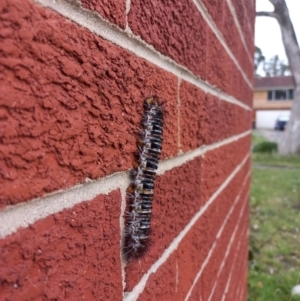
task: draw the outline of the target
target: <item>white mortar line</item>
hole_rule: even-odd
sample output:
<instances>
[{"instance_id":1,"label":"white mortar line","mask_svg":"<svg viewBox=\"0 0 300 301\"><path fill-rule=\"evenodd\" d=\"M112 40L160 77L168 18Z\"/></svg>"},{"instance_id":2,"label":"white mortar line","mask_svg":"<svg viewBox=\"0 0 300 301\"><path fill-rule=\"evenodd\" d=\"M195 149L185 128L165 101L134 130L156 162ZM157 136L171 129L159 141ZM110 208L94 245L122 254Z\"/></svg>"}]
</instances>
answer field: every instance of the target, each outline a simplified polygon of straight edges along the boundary
<instances>
[{"instance_id":1,"label":"white mortar line","mask_svg":"<svg viewBox=\"0 0 300 301\"><path fill-rule=\"evenodd\" d=\"M122 284L123 288L122 293L123 298L126 285L126 280L125 282L126 274L125 272L126 262L123 257L123 253L125 240L124 232L125 224L124 216L126 208L126 199L127 189L130 183L129 177L127 176L128 184L121 187L120 186L120 191L122 199L121 203L120 222L120 256L121 268Z\"/></svg>"},{"instance_id":2,"label":"white mortar line","mask_svg":"<svg viewBox=\"0 0 300 301\"><path fill-rule=\"evenodd\" d=\"M218 239L220 238L224 229L226 225L227 221L234 210L235 209L231 207L229 214L226 218L224 223L222 225L216 237ZM251 173L251 172L249 171L245 178L243 183L242 186L243 188L250 177ZM240 198L241 191L240 193L236 199L234 204L233 207L235 207ZM247 195L245 199L247 199L249 197L247 193ZM232 238L231 236L230 243ZM229 251L228 249L227 251Z\"/></svg>"},{"instance_id":3,"label":"white mortar line","mask_svg":"<svg viewBox=\"0 0 300 301\"><path fill-rule=\"evenodd\" d=\"M80 7L76 0L72 3L62 0L36 0L36 2L57 12L63 16L85 28L99 36L125 49L159 67L196 86L204 91L220 98L225 101L238 105L248 110L252 110L250 106L246 105L234 97L227 94L196 76L185 67L180 65L173 60L155 50L153 46L149 45L140 38L132 34L129 27L125 31L103 19L99 14Z\"/></svg>"},{"instance_id":4,"label":"white mortar line","mask_svg":"<svg viewBox=\"0 0 300 301\"><path fill-rule=\"evenodd\" d=\"M175 284L175 291L177 294L178 290L179 277L178 262L177 258L176 257L176 269Z\"/></svg>"},{"instance_id":5,"label":"white mortar line","mask_svg":"<svg viewBox=\"0 0 300 301\"><path fill-rule=\"evenodd\" d=\"M202 264L202 265L193 282L192 286L189 291L184 300L185 301L187 301L189 299L193 289L201 275L208 263L217 244L218 243L214 242L210 250L209 251L207 256Z\"/></svg>"},{"instance_id":6,"label":"white mortar line","mask_svg":"<svg viewBox=\"0 0 300 301\"><path fill-rule=\"evenodd\" d=\"M235 295L239 296L239 299L237 300L242 300L241 298L245 291L246 288L247 290L247 279L248 277L247 276L249 275L245 274L243 278L245 279L241 282L242 284L243 282L244 286L239 286L238 291L239 292Z\"/></svg>"},{"instance_id":7,"label":"white mortar line","mask_svg":"<svg viewBox=\"0 0 300 301\"><path fill-rule=\"evenodd\" d=\"M233 264L230 271L230 274L226 285L225 290L223 294L222 299L221 301L224 301L228 292L229 287L231 280L233 269L235 267ZM233 257L236 258L236 257L237 256ZM237 253L236 251L236 253L235 256Z\"/></svg>"},{"instance_id":8,"label":"white mortar line","mask_svg":"<svg viewBox=\"0 0 300 301\"><path fill-rule=\"evenodd\" d=\"M161 175L165 173L167 171L180 166L198 157L203 155L207 152L213 150L231 143L234 142L251 134L251 130L242 133L212 144L208 145L204 145L196 149L183 154L173 158L165 160L158 166L157 174Z\"/></svg>"},{"instance_id":9,"label":"white mortar line","mask_svg":"<svg viewBox=\"0 0 300 301\"><path fill-rule=\"evenodd\" d=\"M235 238L236 234L238 228L236 227L232 236L231 235L230 241L227 247L224 259L223 260L219 269L214 286L212 290L208 299L208 301L210 301L213 296L216 286L218 282L217 282L219 278L224 266L228 256L231 250L232 245ZM248 177L250 176L250 172L247 176ZM250 196L248 195L247 195L246 199Z\"/></svg>"},{"instance_id":10,"label":"white mortar line","mask_svg":"<svg viewBox=\"0 0 300 301\"><path fill-rule=\"evenodd\" d=\"M240 66L238 61L230 49L227 45L223 36L214 22L212 18L208 13L206 8L201 1L202 0L193 0L194 3L199 11L218 39L236 66L239 70L243 77L245 81L252 90L253 86L253 85L244 71L241 66Z\"/></svg>"},{"instance_id":11,"label":"white mortar line","mask_svg":"<svg viewBox=\"0 0 300 301\"><path fill-rule=\"evenodd\" d=\"M126 0L126 12L125 10L126 18L126 26L125 31L127 32L131 32L130 28L128 24L128 15L130 11L131 0Z\"/></svg>"},{"instance_id":12,"label":"white mortar line","mask_svg":"<svg viewBox=\"0 0 300 301\"><path fill-rule=\"evenodd\" d=\"M236 265L232 265L230 271L230 272L226 285L222 298L222 300L220 301L224 301L228 292L229 287L233 271L233 270L235 266ZM237 249L235 253L233 262L236 262L237 255L239 252L241 245L241 241L242 243L241 239L238 244L238 245Z\"/></svg>"},{"instance_id":13,"label":"white mortar line","mask_svg":"<svg viewBox=\"0 0 300 301\"><path fill-rule=\"evenodd\" d=\"M120 172L95 180L87 180L85 184L76 185L66 190L58 191L49 194L40 198L16 205L8 206L0 212L0 239L17 231L18 228L25 227L35 222L52 214L62 211L63 209L70 208L79 203L90 200L101 194L107 194L119 188L122 196L121 213L124 212L126 205L126 190L130 183L128 172ZM174 158L168 159L160 162L158 168L158 174L162 175L165 172L175 167L178 167L191 160L208 152L238 140L250 134L251 130L241 134L233 136L216 143L206 146L201 147L195 150ZM123 217L120 217L121 230L123 226Z\"/></svg>"},{"instance_id":14,"label":"white mortar line","mask_svg":"<svg viewBox=\"0 0 300 301\"><path fill-rule=\"evenodd\" d=\"M250 62L253 62L253 56L251 55L247 45L245 39L241 26L237 17L236 11L234 5L233 5L231 0L227 0L227 3L228 5L234 20L234 22L237 28L243 44L248 56Z\"/></svg>"},{"instance_id":15,"label":"white mortar line","mask_svg":"<svg viewBox=\"0 0 300 301\"><path fill-rule=\"evenodd\" d=\"M72 188L62 191L52 193L40 198L32 200L30 202L18 204L13 206L9 206L0 212L0 222L1 226L0 231L0 238L3 238L8 235L14 233L19 227L26 227L40 219L44 218L50 215L71 207L84 201L91 200L97 196L102 194L107 195L112 191L118 189L127 189L129 182L128 172L119 172L101 179L102 180L88 180L86 183L74 186Z\"/></svg>"},{"instance_id":16,"label":"white mortar line","mask_svg":"<svg viewBox=\"0 0 300 301\"><path fill-rule=\"evenodd\" d=\"M242 290L242 288L240 285L235 293L235 296L239 296L239 299L235 299L237 300L241 300L240 297L242 295L244 288ZM246 283L246 281L244 282L242 278L241 284L242 283L243 283L245 284L245 288L246 286L247 281ZM245 276L244 276L243 278L246 280L245 277L246 278Z\"/></svg>"},{"instance_id":17,"label":"white mortar line","mask_svg":"<svg viewBox=\"0 0 300 301\"><path fill-rule=\"evenodd\" d=\"M242 283L247 284L248 273L248 269L246 264L247 271L244 276L244 278L245 282ZM247 240L249 244L249 228L248 226L247 233ZM246 286L247 285L245 285L244 290ZM239 300L241 300L240 298Z\"/></svg>"},{"instance_id":18,"label":"white mortar line","mask_svg":"<svg viewBox=\"0 0 300 301\"><path fill-rule=\"evenodd\" d=\"M137 285L135 286L131 292L129 292L123 300L126 301L133 301L137 300L139 296L143 291L151 274L155 273L159 267L163 265L171 255L177 248L180 243L198 220L208 208L226 187L229 183L234 177L241 169L247 161L250 155L251 154L247 154L246 156L239 165L237 165L235 169L215 192L205 204L194 216L187 225L171 243L168 248L164 251L162 255L149 269L143 276Z\"/></svg>"},{"instance_id":19,"label":"white mortar line","mask_svg":"<svg viewBox=\"0 0 300 301\"><path fill-rule=\"evenodd\" d=\"M180 90L181 80L182 79L178 78L178 82L177 97L177 110L178 114L177 118L178 134L178 154L182 154L183 153L181 149L181 132L180 121L181 107L180 94Z\"/></svg>"},{"instance_id":20,"label":"white mortar line","mask_svg":"<svg viewBox=\"0 0 300 301\"><path fill-rule=\"evenodd\" d=\"M250 20L249 19L249 15L246 13L247 25L252 35L254 35L254 24L251 24ZM244 11L247 12L249 11L247 10L246 9L244 0L242 0L243 4ZM250 0L246 0L248 1ZM254 8L255 10L255 7Z\"/></svg>"},{"instance_id":21,"label":"white mortar line","mask_svg":"<svg viewBox=\"0 0 300 301\"><path fill-rule=\"evenodd\" d=\"M193 290L204 270L211 257L214 250L218 243L218 239L221 235L226 225L228 220L235 208L239 200L244 188L247 181L250 176L250 171L245 178L243 182L242 187L234 202L233 206L232 206L216 236L216 240L211 248L209 253L201 267L194 280L192 285L185 298L184 301L187 301L190 297ZM231 245L235 237L237 229L239 224L247 202L246 201L240 212L239 218L233 234L231 237L228 247Z\"/></svg>"}]
</instances>

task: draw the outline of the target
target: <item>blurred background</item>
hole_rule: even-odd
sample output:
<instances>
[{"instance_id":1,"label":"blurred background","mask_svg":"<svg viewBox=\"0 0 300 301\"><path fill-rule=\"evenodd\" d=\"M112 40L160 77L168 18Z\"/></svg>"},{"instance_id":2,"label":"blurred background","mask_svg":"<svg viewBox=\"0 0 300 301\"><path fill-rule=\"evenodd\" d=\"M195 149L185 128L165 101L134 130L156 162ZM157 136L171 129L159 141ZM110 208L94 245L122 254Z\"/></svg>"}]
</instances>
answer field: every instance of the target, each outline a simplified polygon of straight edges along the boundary
<instances>
[{"instance_id":1,"label":"blurred background","mask_svg":"<svg viewBox=\"0 0 300 301\"><path fill-rule=\"evenodd\" d=\"M251 221L249 263L248 300L254 301L267 300L300 300L300 164L299 145L298 151L284 150L286 144L297 144L299 134L292 136L286 132L294 130L290 127L291 112L294 111L293 121L296 125L300 118L299 106L294 105L300 101L298 92L299 82L295 77L295 73L298 67L286 54L286 47L282 40L282 30L279 19L273 16L274 7L271 2L285 2L281 1L256 0L256 7L257 16L255 26L255 52L254 56L255 68L252 153ZM290 18L296 35L294 49L299 49L298 42L300 35L300 1L286 0ZM268 17L267 12L272 12Z\"/></svg>"}]
</instances>

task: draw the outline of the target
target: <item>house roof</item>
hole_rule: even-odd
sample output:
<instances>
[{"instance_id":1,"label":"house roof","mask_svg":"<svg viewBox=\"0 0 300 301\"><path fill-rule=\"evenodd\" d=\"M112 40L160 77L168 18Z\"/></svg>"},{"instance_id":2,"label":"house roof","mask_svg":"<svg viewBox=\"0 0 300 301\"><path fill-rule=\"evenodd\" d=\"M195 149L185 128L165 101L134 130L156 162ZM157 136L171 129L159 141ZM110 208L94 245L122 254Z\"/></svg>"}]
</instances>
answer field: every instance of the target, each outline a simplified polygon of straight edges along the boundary
<instances>
[{"instance_id":1,"label":"house roof","mask_svg":"<svg viewBox=\"0 0 300 301\"><path fill-rule=\"evenodd\" d=\"M279 77L267 77L255 78L254 85L254 90L260 90L275 89L290 88L294 88L295 86L294 81L292 76L283 76Z\"/></svg>"}]
</instances>

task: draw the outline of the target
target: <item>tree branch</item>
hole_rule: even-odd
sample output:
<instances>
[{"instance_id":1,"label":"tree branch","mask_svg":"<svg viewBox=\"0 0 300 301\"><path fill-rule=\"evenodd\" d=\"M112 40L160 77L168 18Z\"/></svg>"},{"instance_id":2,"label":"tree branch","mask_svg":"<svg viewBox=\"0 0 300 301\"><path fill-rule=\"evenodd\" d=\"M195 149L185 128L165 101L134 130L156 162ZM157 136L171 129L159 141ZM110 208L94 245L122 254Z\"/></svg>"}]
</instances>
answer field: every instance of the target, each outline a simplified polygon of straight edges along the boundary
<instances>
[{"instance_id":1,"label":"tree branch","mask_svg":"<svg viewBox=\"0 0 300 301\"><path fill-rule=\"evenodd\" d=\"M261 12L256 12L256 16L263 16L272 17L278 20L279 19L279 15L277 13L273 12L259 11Z\"/></svg>"}]
</instances>

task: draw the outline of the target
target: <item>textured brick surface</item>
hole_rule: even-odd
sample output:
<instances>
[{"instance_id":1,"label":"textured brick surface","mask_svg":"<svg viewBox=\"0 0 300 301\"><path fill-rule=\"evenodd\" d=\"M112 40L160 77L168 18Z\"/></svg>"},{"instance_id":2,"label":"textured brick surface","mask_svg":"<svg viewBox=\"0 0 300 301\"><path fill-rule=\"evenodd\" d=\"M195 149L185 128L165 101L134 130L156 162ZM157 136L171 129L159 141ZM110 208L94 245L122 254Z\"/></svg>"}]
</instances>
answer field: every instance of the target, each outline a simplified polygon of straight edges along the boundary
<instances>
[{"instance_id":1,"label":"textured brick surface","mask_svg":"<svg viewBox=\"0 0 300 301\"><path fill-rule=\"evenodd\" d=\"M178 256L175 251L168 259L166 263L161 267L158 270L155 274L151 275L143 292L137 300L140 301L159 301L163 300L166 301L183 300L178 297L178 292L180 288L178 280L178 274L179 272L178 267L178 263L177 258Z\"/></svg>"},{"instance_id":2,"label":"textured brick surface","mask_svg":"<svg viewBox=\"0 0 300 301\"><path fill-rule=\"evenodd\" d=\"M0 79L2 83L0 89L0 206L17 203L62 188L69 187L88 178L97 178L117 171L129 169L133 161L133 154L137 149L136 144L137 132L141 118L143 98L155 94L165 102L165 121L163 151L163 158L177 154L177 78L126 51L105 41L57 14L26 1L14 0L0 2L1 19L0 26Z\"/></svg>"},{"instance_id":3,"label":"textured brick surface","mask_svg":"<svg viewBox=\"0 0 300 301\"><path fill-rule=\"evenodd\" d=\"M224 6L224 13L227 17L224 20L223 26L221 30L227 45L229 46L240 65L247 75L251 81L253 77L253 58L248 56L248 51L251 55L252 53L247 44L246 43L247 51L243 43L242 38L233 18L229 7L226 2ZM245 35L244 38L245 41Z\"/></svg>"},{"instance_id":4,"label":"textured brick surface","mask_svg":"<svg viewBox=\"0 0 300 301\"><path fill-rule=\"evenodd\" d=\"M122 300L122 286L120 256L120 233L119 224L121 201L119 192L115 191L106 196L98 196L93 200L79 204L68 210L55 214L37 222L28 228L20 230L16 233L0 241L0 284L0 299L6 301L25 300L118 300Z\"/></svg>"},{"instance_id":5,"label":"textured brick surface","mask_svg":"<svg viewBox=\"0 0 300 301\"><path fill-rule=\"evenodd\" d=\"M243 23L242 29L244 33L245 39L246 37L246 42L250 51L250 53L254 53L254 27L256 14L255 5L255 1L243 1L245 13L246 18Z\"/></svg>"},{"instance_id":6,"label":"textured brick surface","mask_svg":"<svg viewBox=\"0 0 300 301\"><path fill-rule=\"evenodd\" d=\"M224 222L224 221L235 201L237 194L241 191L244 178L247 172L247 168L246 165L237 176L231 181L227 187L218 197L188 234L178 248L179 260L178 268L180 272L179 277L179 282L181 289L181 294L179 300L184 300L184 298L190 289L194 281L196 276L203 264L216 240L216 236ZM225 227L233 228L236 222L232 214ZM208 292L208 287L202 285L198 285L199 290L197 291L202 295ZM208 274L204 278L203 274L199 279L200 283L202 278L206 279L214 279L213 274ZM223 257L227 246L227 243L221 242ZM236 206L239 207L241 203L245 203L245 199L241 198ZM235 208L233 212L239 212L239 208ZM207 265L212 266L211 260ZM244 186L243 191L247 190ZM230 226L226 226L229 222ZM196 231L193 230L195 227Z\"/></svg>"},{"instance_id":7,"label":"textured brick surface","mask_svg":"<svg viewBox=\"0 0 300 301\"><path fill-rule=\"evenodd\" d=\"M220 153L226 154L217 159L212 155L204 159L206 163L202 164L202 159L195 159L182 166L167 172L156 180L154 195L154 200L152 214L150 241L150 246L146 256L138 260L134 260L129 263L126 268L126 290L131 291L134 285L139 281L142 276L159 257L172 241L188 223L195 214L229 175L237 164L239 164L249 151L249 149L241 151L241 156L236 156L234 149L239 145L234 145L230 148L226 147L222 147L218 154L214 154L218 157ZM210 170L209 177L209 186L202 172L203 166L205 170ZM228 160L229 164L223 164L221 172L219 163L221 159ZM218 227L218 222L215 221L212 227ZM221 207L227 210L227 206ZM246 171L250 167L247 165Z\"/></svg>"},{"instance_id":8,"label":"textured brick surface","mask_svg":"<svg viewBox=\"0 0 300 301\"><path fill-rule=\"evenodd\" d=\"M102 17L124 29L125 29L126 25L126 0L80 0L81 3L83 7L89 9L89 10L98 12Z\"/></svg>"},{"instance_id":9,"label":"textured brick surface","mask_svg":"<svg viewBox=\"0 0 300 301\"><path fill-rule=\"evenodd\" d=\"M242 28L245 28L245 24L247 21L245 13L245 9L242 0L233 0L231 1L235 9L235 12L240 25L241 25ZM246 1L249 2L251 1Z\"/></svg>"},{"instance_id":10,"label":"textured brick surface","mask_svg":"<svg viewBox=\"0 0 300 301\"><path fill-rule=\"evenodd\" d=\"M236 227L241 211L244 207L245 202L248 202L247 198L248 190L249 186L247 185L243 192L239 201L237 205L225 226L221 236L217 241L217 245L213 252L208 264L204 270L201 279L196 286L197 287L201 286L206 288L202 292L202 300L208 300L212 290L215 283L219 281L217 278L219 272L223 261L225 260L225 253L230 242L230 240ZM239 221L239 228L237 232L238 241L245 238L244 223L243 218ZM239 265L239 259L235 262L232 261L233 256L228 258L230 265L236 264ZM237 239L231 248L235 249L237 245ZM218 294L224 288L220 288L214 293ZM244 237L240 237L243 232Z\"/></svg>"},{"instance_id":11,"label":"textured brick surface","mask_svg":"<svg viewBox=\"0 0 300 301\"><path fill-rule=\"evenodd\" d=\"M242 29L243 33L245 37L245 40L249 48L251 54L251 49L253 49L254 43L254 32L255 10L255 4L251 3L251 1L232 0L233 6L234 6L238 21ZM249 27L249 23L251 27L250 29Z\"/></svg>"},{"instance_id":12,"label":"textured brick surface","mask_svg":"<svg viewBox=\"0 0 300 301\"><path fill-rule=\"evenodd\" d=\"M239 100L246 104L251 105L253 92L252 90L245 81L240 72L223 47L212 31L208 31L208 36L207 40L209 45L206 57L206 80L210 83L218 87L223 91L230 95L234 96ZM251 69L251 74L247 77L253 78L252 71Z\"/></svg>"},{"instance_id":13,"label":"textured brick surface","mask_svg":"<svg viewBox=\"0 0 300 301\"><path fill-rule=\"evenodd\" d=\"M241 301L247 300L247 293L248 288L247 284L248 276L248 266L245 265L247 258L243 258L245 259L242 259L244 268L243 271L243 275L240 286L240 293L238 294L238 298L235 299ZM247 254L247 249L246 249L242 252L245 254Z\"/></svg>"},{"instance_id":14,"label":"textured brick surface","mask_svg":"<svg viewBox=\"0 0 300 301\"><path fill-rule=\"evenodd\" d=\"M241 188L247 168L245 167L233 180L229 185L201 217L184 238L177 249L159 269L156 273L150 276L144 291L140 296L138 300L166 300L183 300L188 292L193 282L195 277L208 254L214 242L219 229L230 209L230 207L233 203L237 194ZM200 289L206 289L200 286Z\"/></svg>"},{"instance_id":15,"label":"textured brick surface","mask_svg":"<svg viewBox=\"0 0 300 301\"><path fill-rule=\"evenodd\" d=\"M180 123L181 149L185 152L196 148L204 144L208 145L212 143L243 132L251 128L251 111L242 108L236 105L223 101L221 101L216 97L210 94L206 94L195 86L184 81L182 81L180 87Z\"/></svg>"},{"instance_id":16,"label":"textured brick surface","mask_svg":"<svg viewBox=\"0 0 300 301\"><path fill-rule=\"evenodd\" d=\"M229 244L230 237L226 239L221 238L213 252L212 256L208 264L204 270L200 280L196 284L192 294L190 300L198 300L194 297L197 295L201 295L202 300L221 301L224 294L225 294L225 290L231 269L231 267L240 265L240 261L234 261L234 257L236 252L240 252L244 251L237 247L240 241L245 241L246 235L245 227L240 223L242 227L239 227L236 233L236 236L233 242L229 254L225 260L225 253L227 249L227 244ZM234 291L237 292L239 284L237 282ZM203 286L206 289L198 289ZM220 269L223 262L224 266Z\"/></svg>"},{"instance_id":17,"label":"textured brick surface","mask_svg":"<svg viewBox=\"0 0 300 301\"><path fill-rule=\"evenodd\" d=\"M250 149L240 150L242 155L236 156L234 149L241 146L236 144L230 147L223 147L219 152L204 159L206 163L200 168L200 161L195 160L187 164L183 167L178 168L166 173L158 179L155 191L158 196L157 198L158 202L154 202L152 225L152 232L150 238L152 243L146 256L141 260L131 262L127 268L127 289L130 290L140 278L143 273L157 260L164 250L191 218L207 200L229 175L235 167L247 153ZM203 166L205 170L209 170L209 185L202 173ZM226 211L228 203L224 202L222 208ZM245 172L249 171L249 164L248 162ZM218 222L215 221L213 226L218 227ZM221 168L219 163L224 161ZM140 273L136 272L141 266ZM200 181L204 178L204 182ZM222 218L217 221L222 221Z\"/></svg>"},{"instance_id":18,"label":"textured brick surface","mask_svg":"<svg viewBox=\"0 0 300 301\"><path fill-rule=\"evenodd\" d=\"M222 269L220 273L218 270L219 275L217 279L216 280L215 287L214 291L210 294L212 296L210 300L221 301L225 293L226 286L229 279L230 273L231 272L233 267L240 264L240 263L237 259L237 253L244 252L245 250L241 248L243 244L247 237L247 231L248 225L244 224L246 225L242 225L242 231L238 229L236 236L232 245L229 253L226 259ZM220 251L223 252L223 250ZM247 299L243 300L244 301Z\"/></svg>"},{"instance_id":19,"label":"textured brick surface","mask_svg":"<svg viewBox=\"0 0 300 301\"><path fill-rule=\"evenodd\" d=\"M203 3L208 11L208 13L212 16L213 20L224 37L226 43L238 61L242 68L247 74L250 77L252 77L252 73L253 68L252 64L252 60L250 60L245 48L243 44L238 30L236 26L232 15L228 5L227 1L215 0L203 0Z\"/></svg>"},{"instance_id":20,"label":"textured brick surface","mask_svg":"<svg viewBox=\"0 0 300 301\"><path fill-rule=\"evenodd\" d=\"M132 0L131 7L128 17L129 25L135 35L139 35L144 40L155 47L160 52L172 58L177 62L189 68L195 74L229 94L247 103L251 102L251 97L248 90L251 90L247 84L241 76L241 74L215 35L209 27L191 0L186 0L179 3L173 0L161 2L155 1L144 1ZM253 74L252 67L248 65L245 71L252 80ZM239 36L231 37L238 46ZM241 82L237 83L232 79L238 77ZM243 56L241 64L246 60ZM236 88L242 85L241 90Z\"/></svg>"},{"instance_id":21,"label":"textured brick surface","mask_svg":"<svg viewBox=\"0 0 300 301\"><path fill-rule=\"evenodd\" d=\"M242 290L242 287L246 287L247 283L247 275L245 276L245 271L247 274L247 267L248 261L246 257L244 257L248 255L248 249L247 228L243 239L241 241L241 245L235 257L235 263L233 266L229 266L224 268L223 273L220 277L220 282L217 286L222 285L222 288L225 282L225 288L228 283L229 279L229 274L227 279L225 273L229 273L227 272L230 271L231 275L227 293L226 294L224 300L232 300L233 295L237 293L238 289ZM220 295L219 290L217 287L215 295L215 301ZM243 301L247 300L246 296L245 298L241 299L234 298L233 300L238 300ZM236 278L233 280L231 279Z\"/></svg>"},{"instance_id":22,"label":"textured brick surface","mask_svg":"<svg viewBox=\"0 0 300 301\"><path fill-rule=\"evenodd\" d=\"M247 281L247 265L248 261L246 257L244 256L248 256L248 241L244 241L243 245L239 253L242 255L238 260L238 264L234 265L228 289L228 293L226 295L224 300L227 301L235 300L242 301L246 301L246 296L239 298L238 293L241 293L244 289L244 293L247 293L247 287L246 289Z\"/></svg>"},{"instance_id":23,"label":"textured brick surface","mask_svg":"<svg viewBox=\"0 0 300 301\"><path fill-rule=\"evenodd\" d=\"M224 7L226 3L226 1L222 0L201 0L202 4L203 3L207 10L209 14L212 18L215 23L219 29L222 28L224 20L225 19L229 17L224 13Z\"/></svg>"},{"instance_id":24,"label":"textured brick surface","mask_svg":"<svg viewBox=\"0 0 300 301\"><path fill-rule=\"evenodd\" d=\"M132 0L128 17L128 22L131 29L134 34L141 36L143 40L152 45L160 52L172 58L179 63L186 66L193 72L201 77L205 77L205 58L208 47L206 34L207 36L208 26L198 11L192 1L187 0L178 2L174 0L160 1L153 0L147 1Z\"/></svg>"},{"instance_id":25,"label":"textured brick surface","mask_svg":"<svg viewBox=\"0 0 300 301\"><path fill-rule=\"evenodd\" d=\"M237 164L243 160L250 150L251 138L249 134L248 136L230 144L224 146L216 149L205 154L202 163L201 169L202 173L206 177L203 177L201 182L202 184L201 192L204 199L207 200L218 188L226 179L235 168Z\"/></svg>"}]
</instances>

